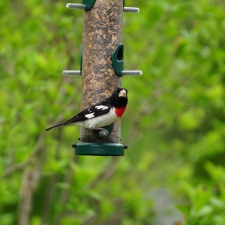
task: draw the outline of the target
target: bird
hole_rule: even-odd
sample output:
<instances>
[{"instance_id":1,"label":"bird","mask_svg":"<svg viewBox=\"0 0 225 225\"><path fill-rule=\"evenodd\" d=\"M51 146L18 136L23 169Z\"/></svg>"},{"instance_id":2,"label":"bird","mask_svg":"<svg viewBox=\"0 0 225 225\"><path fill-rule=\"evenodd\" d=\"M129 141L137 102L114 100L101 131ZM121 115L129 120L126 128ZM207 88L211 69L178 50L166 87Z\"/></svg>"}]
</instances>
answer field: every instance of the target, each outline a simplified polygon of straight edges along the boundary
<instances>
[{"instance_id":1,"label":"bird","mask_svg":"<svg viewBox=\"0 0 225 225\"><path fill-rule=\"evenodd\" d=\"M80 112L70 119L66 121L48 128L44 131L48 131L54 128L59 127L69 126L73 125L78 126L92 130L106 130L103 127L110 125L114 123L122 117L126 109L128 102L128 89L124 88L117 87L114 91L109 98L104 99L100 102L89 107ZM108 135L108 133L103 135L103 136Z\"/></svg>"}]
</instances>

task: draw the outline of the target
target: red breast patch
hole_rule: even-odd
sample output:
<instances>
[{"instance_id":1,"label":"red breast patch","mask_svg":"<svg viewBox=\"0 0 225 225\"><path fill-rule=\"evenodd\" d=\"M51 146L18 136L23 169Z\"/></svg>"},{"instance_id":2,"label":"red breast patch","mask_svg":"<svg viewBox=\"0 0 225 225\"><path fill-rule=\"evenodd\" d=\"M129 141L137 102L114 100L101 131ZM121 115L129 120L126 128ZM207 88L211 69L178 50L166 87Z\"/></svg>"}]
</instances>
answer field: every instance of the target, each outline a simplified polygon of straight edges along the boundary
<instances>
[{"instance_id":1,"label":"red breast patch","mask_svg":"<svg viewBox=\"0 0 225 225\"><path fill-rule=\"evenodd\" d=\"M122 116L124 113L126 109L126 107L121 108L117 109L119 108L115 108L115 112L117 116L118 117L122 117Z\"/></svg>"}]
</instances>

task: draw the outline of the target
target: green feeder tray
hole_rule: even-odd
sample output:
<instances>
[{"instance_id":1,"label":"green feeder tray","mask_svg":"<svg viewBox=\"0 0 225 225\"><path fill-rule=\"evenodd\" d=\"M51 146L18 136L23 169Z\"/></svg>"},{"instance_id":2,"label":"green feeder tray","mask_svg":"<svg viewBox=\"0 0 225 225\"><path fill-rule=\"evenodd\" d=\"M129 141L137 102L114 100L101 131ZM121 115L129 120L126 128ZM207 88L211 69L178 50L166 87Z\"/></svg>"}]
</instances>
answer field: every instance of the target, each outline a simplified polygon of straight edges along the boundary
<instances>
[{"instance_id":1,"label":"green feeder tray","mask_svg":"<svg viewBox=\"0 0 225 225\"><path fill-rule=\"evenodd\" d=\"M124 149L128 149L126 148L128 147L121 144L115 143L92 143L80 142L82 143L75 144L71 146L75 148L75 154L78 155L84 155L103 156L123 156L124 154Z\"/></svg>"}]
</instances>

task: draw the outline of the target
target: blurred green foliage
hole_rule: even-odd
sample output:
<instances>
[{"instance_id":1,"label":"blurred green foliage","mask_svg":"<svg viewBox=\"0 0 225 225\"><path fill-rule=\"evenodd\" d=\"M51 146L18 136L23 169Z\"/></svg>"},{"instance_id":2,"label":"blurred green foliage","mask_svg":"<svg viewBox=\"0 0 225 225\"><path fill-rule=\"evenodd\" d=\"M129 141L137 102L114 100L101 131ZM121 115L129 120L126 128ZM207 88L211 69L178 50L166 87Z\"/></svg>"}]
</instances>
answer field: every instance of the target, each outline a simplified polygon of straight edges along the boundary
<instances>
[{"instance_id":1,"label":"blurred green foliage","mask_svg":"<svg viewBox=\"0 0 225 225\"><path fill-rule=\"evenodd\" d=\"M42 225L119 224L125 225L136 224L157 224L152 222L157 212L154 206L154 202L147 193L152 188L166 187L172 194L173 203L183 214L183 220L174 222L174 224L203 225L225 225L225 141L225 109L224 105L225 91L225 3L221 0L187 0L183 1L167 0L153 0L143 1L126 0L126 6L136 6L141 8L141 14L124 13L123 42L125 49L125 69L142 69L143 77L123 77L123 84L129 91L129 107L122 121L122 143L129 145L124 157L117 158L109 157L75 157L71 146L79 136L79 129L72 127L55 130L47 134L43 131L47 126L70 117L80 110L81 78L61 77L62 69L78 69L80 64L80 46L82 42L83 19L81 10L69 10L65 8L66 1L13 0L0 2L1 19L0 24L0 143L0 225L21 224Z\"/></svg>"}]
</instances>

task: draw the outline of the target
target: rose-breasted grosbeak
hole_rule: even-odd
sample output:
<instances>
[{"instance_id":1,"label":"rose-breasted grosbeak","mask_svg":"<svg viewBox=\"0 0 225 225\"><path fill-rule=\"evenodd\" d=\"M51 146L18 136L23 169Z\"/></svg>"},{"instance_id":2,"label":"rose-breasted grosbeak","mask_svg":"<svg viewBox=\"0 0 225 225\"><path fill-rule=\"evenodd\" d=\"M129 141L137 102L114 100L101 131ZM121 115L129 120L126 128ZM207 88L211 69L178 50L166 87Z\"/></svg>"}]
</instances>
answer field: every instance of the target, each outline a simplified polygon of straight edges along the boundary
<instances>
[{"instance_id":1,"label":"rose-breasted grosbeak","mask_svg":"<svg viewBox=\"0 0 225 225\"><path fill-rule=\"evenodd\" d=\"M56 127L58 127L70 125L76 125L84 128L88 128L92 130L104 127L113 123L120 119L125 111L128 102L127 93L128 93L127 89L123 88L116 88L112 95L109 98L105 99L99 103L92 106L82 111L70 119L64 122L54 126L47 128L46 131L47 131Z\"/></svg>"}]
</instances>

